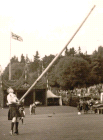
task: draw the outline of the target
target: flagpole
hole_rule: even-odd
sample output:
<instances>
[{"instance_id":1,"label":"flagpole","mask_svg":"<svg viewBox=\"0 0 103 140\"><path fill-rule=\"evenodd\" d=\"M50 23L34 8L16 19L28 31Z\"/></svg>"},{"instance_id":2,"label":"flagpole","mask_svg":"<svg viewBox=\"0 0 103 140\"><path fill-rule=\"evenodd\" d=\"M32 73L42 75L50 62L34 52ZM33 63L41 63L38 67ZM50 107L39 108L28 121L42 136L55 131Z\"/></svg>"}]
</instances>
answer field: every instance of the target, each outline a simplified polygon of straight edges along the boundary
<instances>
[{"instance_id":1,"label":"flagpole","mask_svg":"<svg viewBox=\"0 0 103 140\"><path fill-rule=\"evenodd\" d=\"M10 60L9 65L9 80L11 80L11 29L10 31L10 58L9 62Z\"/></svg>"},{"instance_id":2,"label":"flagpole","mask_svg":"<svg viewBox=\"0 0 103 140\"><path fill-rule=\"evenodd\" d=\"M19 41L23 41L23 39L19 36L11 32L11 29L10 32L10 58L9 62L10 60L9 65L9 80L11 80L11 38L12 38ZM11 33L12 33L12 34L11 35Z\"/></svg>"}]
</instances>

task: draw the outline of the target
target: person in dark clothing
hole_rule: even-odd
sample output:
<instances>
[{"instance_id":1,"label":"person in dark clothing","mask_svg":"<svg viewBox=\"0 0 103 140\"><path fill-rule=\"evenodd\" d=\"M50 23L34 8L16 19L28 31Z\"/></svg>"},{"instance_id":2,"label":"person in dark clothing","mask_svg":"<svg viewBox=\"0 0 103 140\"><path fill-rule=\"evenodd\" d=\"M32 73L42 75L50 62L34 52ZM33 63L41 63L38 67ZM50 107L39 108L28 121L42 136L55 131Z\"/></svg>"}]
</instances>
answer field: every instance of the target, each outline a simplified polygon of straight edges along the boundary
<instances>
[{"instance_id":1,"label":"person in dark clothing","mask_svg":"<svg viewBox=\"0 0 103 140\"><path fill-rule=\"evenodd\" d=\"M87 101L84 101L83 104L84 113L88 113L89 108L88 103Z\"/></svg>"},{"instance_id":2,"label":"person in dark clothing","mask_svg":"<svg viewBox=\"0 0 103 140\"><path fill-rule=\"evenodd\" d=\"M25 125L24 121L25 113L24 104L24 98L20 104L19 109L21 115L20 119L23 125L24 123Z\"/></svg>"},{"instance_id":3,"label":"person in dark clothing","mask_svg":"<svg viewBox=\"0 0 103 140\"><path fill-rule=\"evenodd\" d=\"M81 99L78 103L77 107L78 111L78 115L81 115L82 107L83 109L83 103Z\"/></svg>"}]
</instances>

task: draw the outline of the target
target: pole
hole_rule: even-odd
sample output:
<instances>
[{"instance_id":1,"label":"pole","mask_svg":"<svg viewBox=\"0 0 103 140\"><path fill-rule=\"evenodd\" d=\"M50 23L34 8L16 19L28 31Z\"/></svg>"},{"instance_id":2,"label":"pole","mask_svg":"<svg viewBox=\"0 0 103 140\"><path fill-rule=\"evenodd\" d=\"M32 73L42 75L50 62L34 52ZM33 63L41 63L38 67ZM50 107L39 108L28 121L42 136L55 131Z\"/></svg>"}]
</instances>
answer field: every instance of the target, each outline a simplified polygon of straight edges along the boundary
<instances>
[{"instance_id":1,"label":"pole","mask_svg":"<svg viewBox=\"0 0 103 140\"><path fill-rule=\"evenodd\" d=\"M42 77L49 69L58 58L66 48L68 45L73 39L82 26L85 22L93 10L94 10L95 6L96 5L94 5L88 14L79 27L74 34L70 39L65 46L60 52L51 62L47 67L37 79L31 86L27 91L21 98L20 101L22 101L27 95L31 90L37 83Z\"/></svg>"},{"instance_id":2,"label":"pole","mask_svg":"<svg viewBox=\"0 0 103 140\"><path fill-rule=\"evenodd\" d=\"M11 80L11 29L10 31L10 56L9 69L9 80Z\"/></svg>"}]
</instances>

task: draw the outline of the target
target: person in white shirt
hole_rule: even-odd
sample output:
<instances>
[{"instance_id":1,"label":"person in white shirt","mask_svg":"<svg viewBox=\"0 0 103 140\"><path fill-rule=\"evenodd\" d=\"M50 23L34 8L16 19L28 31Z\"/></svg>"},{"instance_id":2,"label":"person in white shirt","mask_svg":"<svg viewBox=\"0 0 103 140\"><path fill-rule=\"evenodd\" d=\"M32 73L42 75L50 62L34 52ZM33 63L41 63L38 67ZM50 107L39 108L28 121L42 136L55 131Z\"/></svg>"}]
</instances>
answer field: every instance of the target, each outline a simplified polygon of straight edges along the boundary
<instances>
[{"instance_id":1,"label":"person in white shirt","mask_svg":"<svg viewBox=\"0 0 103 140\"><path fill-rule=\"evenodd\" d=\"M7 101L8 101L7 105L9 105L8 118L8 120L12 120L11 124L11 128L10 135L16 134L17 136L19 134L18 130L19 120L20 115L19 110L19 104L20 104L19 100L15 94L14 95L14 91L11 87L7 89L8 94L7 97ZM15 131L13 134L13 130L15 124Z\"/></svg>"},{"instance_id":2,"label":"person in white shirt","mask_svg":"<svg viewBox=\"0 0 103 140\"><path fill-rule=\"evenodd\" d=\"M35 114L35 112L36 104L34 102L32 105L31 103L29 108L30 112L30 115Z\"/></svg>"}]
</instances>

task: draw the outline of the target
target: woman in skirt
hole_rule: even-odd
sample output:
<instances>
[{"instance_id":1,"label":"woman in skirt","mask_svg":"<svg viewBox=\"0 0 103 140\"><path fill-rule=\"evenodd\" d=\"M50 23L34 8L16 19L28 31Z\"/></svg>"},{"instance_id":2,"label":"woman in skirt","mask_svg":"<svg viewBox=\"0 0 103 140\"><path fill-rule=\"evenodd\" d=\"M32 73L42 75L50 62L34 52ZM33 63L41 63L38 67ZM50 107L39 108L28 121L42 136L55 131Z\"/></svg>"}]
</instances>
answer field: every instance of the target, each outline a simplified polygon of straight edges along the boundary
<instances>
[{"instance_id":1,"label":"woman in skirt","mask_svg":"<svg viewBox=\"0 0 103 140\"><path fill-rule=\"evenodd\" d=\"M8 103L7 103L9 106L8 116L8 120L12 120L11 124L11 128L10 135L13 135L13 130L15 124L15 130L14 134L18 135L19 134L18 130L19 120L20 115L19 108L19 101L17 97L14 93L14 90L12 88L8 88L7 91L8 92L7 99Z\"/></svg>"}]
</instances>

